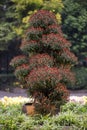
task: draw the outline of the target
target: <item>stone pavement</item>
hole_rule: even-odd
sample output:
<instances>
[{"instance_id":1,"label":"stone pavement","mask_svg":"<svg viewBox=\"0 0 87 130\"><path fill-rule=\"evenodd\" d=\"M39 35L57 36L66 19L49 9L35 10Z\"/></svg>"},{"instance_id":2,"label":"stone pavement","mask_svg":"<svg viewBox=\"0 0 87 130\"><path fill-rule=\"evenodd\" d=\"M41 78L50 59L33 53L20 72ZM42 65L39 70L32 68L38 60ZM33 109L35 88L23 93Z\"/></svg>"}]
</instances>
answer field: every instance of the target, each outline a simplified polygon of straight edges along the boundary
<instances>
[{"instance_id":1,"label":"stone pavement","mask_svg":"<svg viewBox=\"0 0 87 130\"><path fill-rule=\"evenodd\" d=\"M19 97L17 96L27 97L27 93L26 90L20 89L16 89L18 90L14 90L14 92L1 91L0 89L0 98L3 98L4 96L11 97ZM87 90L76 90L74 91L70 91L70 96L77 96L78 97L87 96Z\"/></svg>"},{"instance_id":2,"label":"stone pavement","mask_svg":"<svg viewBox=\"0 0 87 130\"><path fill-rule=\"evenodd\" d=\"M23 97L27 97L27 93L23 92L25 93L15 93L3 91L0 91L0 98L3 98L4 96L11 97L17 97L22 96Z\"/></svg>"},{"instance_id":3,"label":"stone pavement","mask_svg":"<svg viewBox=\"0 0 87 130\"><path fill-rule=\"evenodd\" d=\"M87 96L87 89L85 90L76 90L70 91L70 96L77 96L78 97Z\"/></svg>"}]
</instances>

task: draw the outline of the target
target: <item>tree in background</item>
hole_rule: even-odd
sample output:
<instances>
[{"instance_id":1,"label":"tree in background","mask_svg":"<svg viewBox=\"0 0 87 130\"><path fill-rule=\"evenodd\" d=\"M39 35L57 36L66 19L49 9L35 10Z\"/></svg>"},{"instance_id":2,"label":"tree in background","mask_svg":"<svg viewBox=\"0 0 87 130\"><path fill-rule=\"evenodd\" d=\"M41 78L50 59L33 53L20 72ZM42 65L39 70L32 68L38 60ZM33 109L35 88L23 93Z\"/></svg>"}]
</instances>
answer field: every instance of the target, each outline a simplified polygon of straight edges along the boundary
<instances>
[{"instance_id":1,"label":"tree in background","mask_svg":"<svg viewBox=\"0 0 87 130\"><path fill-rule=\"evenodd\" d=\"M0 51L7 50L8 50L8 48L12 41L16 38L16 34L14 30L13 31L12 27L15 23L16 19L15 21L14 15L14 11L11 6L12 6L12 2L8 0L4 0L0 1L0 21L1 19L0 24Z\"/></svg>"},{"instance_id":2,"label":"tree in background","mask_svg":"<svg viewBox=\"0 0 87 130\"><path fill-rule=\"evenodd\" d=\"M81 0L76 0L78 1L72 0L63 0L64 2L64 8L62 14L62 27L64 34L65 32L66 38L70 40L72 44L72 50L79 58L80 59L86 57L87 57L87 13L86 2L85 0L81 2Z\"/></svg>"},{"instance_id":3,"label":"tree in background","mask_svg":"<svg viewBox=\"0 0 87 130\"><path fill-rule=\"evenodd\" d=\"M84 7L87 8L87 1L85 0L81 1L83 0L77 0L77 3L82 4L80 5Z\"/></svg>"},{"instance_id":4,"label":"tree in background","mask_svg":"<svg viewBox=\"0 0 87 130\"><path fill-rule=\"evenodd\" d=\"M55 0L57 1L51 0L44 0L46 1L42 0L19 0L21 1L15 0L1 0L0 3L0 20L1 18L0 27L0 50L7 50L9 46L12 42L16 40L16 42L23 36L24 32L24 29L25 31L27 27L28 29L29 24L28 20L31 15L32 14L37 10L41 9L45 8L43 9L51 10L55 12L59 23L60 21L61 23L61 17L60 13L63 7L63 4L61 0Z\"/></svg>"},{"instance_id":5,"label":"tree in background","mask_svg":"<svg viewBox=\"0 0 87 130\"><path fill-rule=\"evenodd\" d=\"M26 31L25 35L23 39L20 47L23 53L23 55L18 56L12 59L11 64L15 69L15 74L20 81L22 81L28 89L31 96L35 99L35 103L34 103L36 110L43 114L44 113L51 113L56 110L54 109L59 109L61 104L65 103L68 99L69 95L67 88L66 90L66 85L69 80L73 81L74 79L73 73L71 71L71 65L77 61L77 59L71 51L70 53L70 48L71 44L64 37L60 27L57 22L57 20L55 16L52 12L44 10L40 10L33 14L30 18L29 23L29 27Z\"/></svg>"}]
</instances>

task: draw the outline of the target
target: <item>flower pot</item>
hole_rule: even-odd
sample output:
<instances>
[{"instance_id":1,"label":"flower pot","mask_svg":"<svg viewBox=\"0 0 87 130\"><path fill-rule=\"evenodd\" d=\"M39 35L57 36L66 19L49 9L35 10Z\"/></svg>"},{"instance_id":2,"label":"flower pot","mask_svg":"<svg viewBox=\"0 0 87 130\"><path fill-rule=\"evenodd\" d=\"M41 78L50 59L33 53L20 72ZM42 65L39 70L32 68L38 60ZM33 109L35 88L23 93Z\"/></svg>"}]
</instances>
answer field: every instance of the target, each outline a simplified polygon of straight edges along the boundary
<instances>
[{"instance_id":1,"label":"flower pot","mask_svg":"<svg viewBox=\"0 0 87 130\"><path fill-rule=\"evenodd\" d=\"M28 115L34 115L35 113L35 105L34 107L33 103L27 103L23 105L22 110L22 111Z\"/></svg>"}]
</instances>

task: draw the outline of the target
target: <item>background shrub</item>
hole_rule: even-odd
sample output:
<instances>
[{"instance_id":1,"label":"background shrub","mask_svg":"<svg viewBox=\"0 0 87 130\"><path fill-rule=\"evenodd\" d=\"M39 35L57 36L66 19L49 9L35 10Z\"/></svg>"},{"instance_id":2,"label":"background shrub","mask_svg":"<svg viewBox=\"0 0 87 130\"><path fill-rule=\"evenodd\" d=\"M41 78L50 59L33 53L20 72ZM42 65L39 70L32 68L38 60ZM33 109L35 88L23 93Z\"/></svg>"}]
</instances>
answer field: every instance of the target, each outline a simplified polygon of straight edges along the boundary
<instances>
[{"instance_id":1,"label":"background shrub","mask_svg":"<svg viewBox=\"0 0 87 130\"><path fill-rule=\"evenodd\" d=\"M12 91L13 90L12 85L13 87L13 81L14 83L16 79L15 78L14 74L10 73L8 74L0 74L0 89L3 90Z\"/></svg>"},{"instance_id":2,"label":"background shrub","mask_svg":"<svg viewBox=\"0 0 87 130\"><path fill-rule=\"evenodd\" d=\"M67 86L69 87L67 88L76 90L81 89L87 89L87 68L85 67L74 67L73 70L75 73L76 80L75 78L76 81L74 82L76 83L70 84Z\"/></svg>"}]
</instances>

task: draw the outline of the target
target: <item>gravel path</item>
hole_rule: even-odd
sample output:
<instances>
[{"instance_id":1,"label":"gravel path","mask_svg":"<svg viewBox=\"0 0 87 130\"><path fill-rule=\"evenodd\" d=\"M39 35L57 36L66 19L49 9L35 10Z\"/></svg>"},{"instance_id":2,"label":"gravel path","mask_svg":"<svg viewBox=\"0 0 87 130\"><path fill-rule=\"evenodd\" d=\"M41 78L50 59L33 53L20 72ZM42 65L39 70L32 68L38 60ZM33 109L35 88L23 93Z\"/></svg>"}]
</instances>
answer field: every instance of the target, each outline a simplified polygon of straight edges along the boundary
<instances>
[{"instance_id":1,"label":"gravel path","mask_svg":"<svg viewBox=\"0 0 87 130\"><path fill-rule=\"evenodd\" d=\"M25 92L20 93L22 92L19 93L13 93L4 91L0 91L0 98L3 98L4 96L11 97L17 97L22 96L23 97L27 97L27 93Z\"/></svg>"},{"instance_id":2,"label":"gravel path","mask_svg":"<svg viewBox=\"0 0 87 130\"><path fill-rule=\"evenodd\" d=\"M19 92L15 91L13 92L15 93L3 91L0 91L0 98L3 98L4 96L11 97L19 97L17 96L27 97L27 95L26 91L23 90ZM83 96L87 96L87 90L79 90L75 91L70 91L70 96L76 96L80 97Z\"/></svg>"},{"instance_id":3,"label":"gravel path","mask_svg":"<svg viewBox=\"0 0 87 130\"><path fill-rule=\"evenodd\" d=\"M70 96L77 96L78 97L87 96L87 90L73 90L75 91L70 91Z\"/></svg>"}]
</instances>

